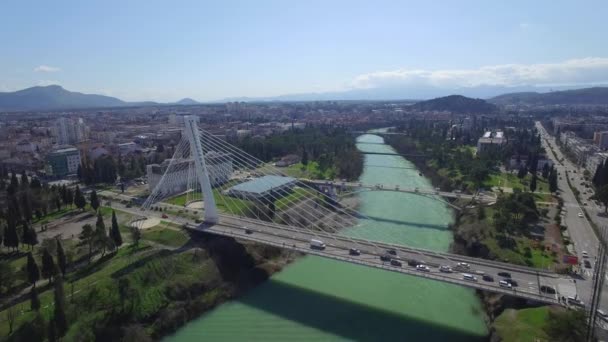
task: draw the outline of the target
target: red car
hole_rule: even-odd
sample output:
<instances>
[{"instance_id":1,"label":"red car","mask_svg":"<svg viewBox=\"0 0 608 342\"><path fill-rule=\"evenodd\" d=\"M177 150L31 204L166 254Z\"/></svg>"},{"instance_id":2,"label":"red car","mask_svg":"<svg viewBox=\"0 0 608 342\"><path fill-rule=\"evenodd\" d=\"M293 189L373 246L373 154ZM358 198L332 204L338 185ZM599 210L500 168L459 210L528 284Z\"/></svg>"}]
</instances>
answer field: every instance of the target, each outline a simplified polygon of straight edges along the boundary
<instances>
[{"instance_id":1,"label":"red car","mask_svg":"<svg viewBox=\"0 0 608 342\"><path fill-rule=\"evenodd\" d=\"M162 218L166 218L165 219L169 217L165 214L162 214Z\"/></svg>"}]
</instances>

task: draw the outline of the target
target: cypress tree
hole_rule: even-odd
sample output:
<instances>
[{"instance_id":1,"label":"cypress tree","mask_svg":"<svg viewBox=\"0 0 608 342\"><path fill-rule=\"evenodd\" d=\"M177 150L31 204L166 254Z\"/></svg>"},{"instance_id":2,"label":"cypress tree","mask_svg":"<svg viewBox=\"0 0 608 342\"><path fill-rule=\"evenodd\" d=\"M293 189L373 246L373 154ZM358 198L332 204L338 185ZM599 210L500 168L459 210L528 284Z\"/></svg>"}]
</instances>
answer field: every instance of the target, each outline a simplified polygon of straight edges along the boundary
<instances>
[{"instance_id":1,"label":"cypress tree","mask_svg":"<svg viewBox=\"0 0 608 342\"><path fill-rule=\"evenodd\" d=\"M44 249L43 255L42 258L42 276L46 279L48 279L52 281L53 276L57 274L57 268L51 255L47 249Z\"/></svg>"},{"instance_id":2,"label":"cypress tree","mask_svg":"<svg viewBox=\"0 0 608 342\"><path fill-rule=\"evenodd\" d=\"M535 192L535 191L537 187L537 177L535 172L532 177L532 179L530 183L530 188L531 192Z\"/></svg>"},{"instance_id":3,"label":"cypress tree","mask_svg":"<svg viewBox=\"0 0 608 342\"><path fill-rule=\"evenodd\" d=\"M114 243L117 248L121 246L123 242L116 216L114 209L112 212L112 220L111 224L112 224L110 233L111 237L114 242Z\"/></svg>"},{"instance_id":4,"label":"cypress tree","mask_svg":"<svg viewBox=\"0 0 608 342\"><path fill-rule=\"evenodd\" d=\"M56 278L54 286L54 321L56 328L57 336L62 337L64 336L68 329L68 324L65 311L65 296L63 284L63 279L59 274Z\"/></svg>"},{"instance_id":5,"label":"cypress tree","mask_svg":"<svg viewBox=\"0 0 608 342\"><path fill-rule=\"evenodd\" d=\"M90 205L96 212L100 205L98 197L96 192L94 189L91 191L90 198Z\"/></svg>"},{"instance_id":6,"label":"cypress tree","mask_svg":"<svg viewBox=\"0 0 608 342\"><path fill-rule=\"evenodd\" d=\"M40 279L40 273L39 268L31 252L29 254L28 252L27 263L28 281L35 286L36 282Z\"/></svg>"},{"instance_id":7,"label":"cypress tree","mask_svg":"<svg viewBox=\"0 0 608 342\"><path fill-rule=\"evenodd\" d=\"M84 196L80 190L78 186L77 186L74 193L74 203L80 210L84 210L84 208L86 205L86 200Z\"/></svg>"},{"instance_id":8,"label":"cypress tree","mask_svg":"<svg viewBox=\"0 0 608 342\"><path fill-rule=\"evenodd\" d=\"M603 165L602 163L598 163L596 170L592 179L592 183L597 187L601 187L600 186L599 182L602 176L603 172Z\"/></svg>"},{"instance_id":9,"label":"cypress tree","mask_svg":"<svg viewBox=\"0 0 608 342\"><path fill-rule=\"evenodd\" d=\"M14 249L18 249L19 245L19 239L15 223L10 221L8 221L7 233L5 236L4 242L5 246L10 247Z\"/></svg>"},{"instance_id":10,"label":"cypress tree","mask_svg":"<svg viewBox=\"0 0 608 342\"><path fill-rule=\"evenodd\" d=\"M41 305L36 286L33 286L31 289L30 294L31 306L31 310L36 311L38 311L39 310Z\"/></svg>"},{"instance_id":11,"label":"cypress tree","mask_svg":"<svg viewBox=\"0 0 608 342\"><path fill-rule=\"evenodd\" d=\"M61 272L64 277L66 273L66 268L67 264L66 260L66 256L61 243L59 239L56 240L57 244L57 261Z\"/></svg>"}]
</instances>

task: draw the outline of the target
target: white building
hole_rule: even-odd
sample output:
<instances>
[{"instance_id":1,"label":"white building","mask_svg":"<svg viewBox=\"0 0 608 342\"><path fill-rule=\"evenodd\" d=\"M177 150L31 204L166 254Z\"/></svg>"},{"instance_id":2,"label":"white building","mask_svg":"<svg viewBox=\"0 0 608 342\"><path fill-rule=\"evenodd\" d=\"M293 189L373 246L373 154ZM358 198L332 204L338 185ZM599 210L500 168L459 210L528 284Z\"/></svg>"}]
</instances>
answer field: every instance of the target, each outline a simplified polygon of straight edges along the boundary
<instances>
[{"instance_id":1,"label":"white building","mask_svg":"<svg viewBox=\"0 0 608 342\"><path fill-rule=\"evenodd\" d=\"M507 140L504 136L504 132L500 131L486 131L482 137L478 139L477 148L477 152L478 154L485 151L489 150L493 148L499 148L503 145L506 144Z\"/></svg>"},{"instance_id":2,"label":"white building","mask_svg":"<svg viewBox=\"0 0 608 342\"><path fill-rule=\"evenodd\" d=\"M603 131L599 132L595 132L594 135L594 141L597 146L602 149L608 149L608 131Z\"/></svg>"},{"instance_id":3,"label":"white building","mask_svg":"<svg viewBox=\"0 0 608 342\"><path fill-rule=\"evenodd\" d=\"M84 124L83 118L78 118L77 120L73 120L65 117L60 117L55 123L53 129L57 144L60 145L66 145L79 143L84 141L88 139L89 128Z\"/></svg>"}]
</instances>

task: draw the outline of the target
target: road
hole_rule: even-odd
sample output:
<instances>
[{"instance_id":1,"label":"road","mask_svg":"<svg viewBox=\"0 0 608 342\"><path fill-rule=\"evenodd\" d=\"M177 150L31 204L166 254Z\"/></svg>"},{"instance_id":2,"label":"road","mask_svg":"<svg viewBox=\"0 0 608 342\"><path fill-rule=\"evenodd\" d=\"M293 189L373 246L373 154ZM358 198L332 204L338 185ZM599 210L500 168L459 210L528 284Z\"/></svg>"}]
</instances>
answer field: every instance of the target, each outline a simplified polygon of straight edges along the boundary
<instances>
[{"instance_id":1,"label":"road","mask_svg":"<svg viewBox=\"0 0 608 342\"><path fill-rule=\"evenodd\" d=\"M559 304L558 298L559 294L545 294L540 291L540 286L547 286L558 290L561 283L570 283L569 279L548 271L487 260L384 243L361 240L333 234L300 229L278 224L228 215L220 215L220 223L203 227L188 218L173 216L162 219L198 231L203 230L210 233L251 241L343 261L455 284L488 291L506 294L551 304ZM116 208L131 213L136 216L154 217L161 218L162 212L129 208L119 202L111 204ZM499 286L498 272L508 272L519 286L510 289ZM394 249L403 266L393 266L388 262L380 261L380 255L386 255L388 249ZM469 263L470 268L450 273L439 272L438 267L443 265L455 268L459 262ZM311 249L310 239L320 240L327 244L324 250ZM430 272L418 271L414 266L407 266L410 260L429 266ZM463 279L463 273L469 273L477 276L477 281L468 281ZM492 281L483 281L481 273L494 276ZM358 249L362 253L358 256L350 255L350 249ZM167 208L176 206L161 204ZM124 195L119 195L115 198L124 198Z\"/></svg>"},{"instance_id":2,"label":"road","mask_svg":"<svg viewBox=\"0 0 608 342\"><path fill-rule=\"evenodd\" d=\"M557 145L554 138L548 134L540 122L536 122L535 125L541 135L541 142L546 151L548 156L554 161L555 167L558 172L558 186L560 194L565 204L563 210L565 213L562 217L562 224L566 225L571 240L574 246L575 252L579 259L584 261L583 251L588 252L590 263L594 266L595 257L599 245L599 241L591 225L585 216L579 218L579 213L583 213L583 208L579 205L573 192L568 184L567 178L569 177L572 185L577 187L583 197L589 196L582 193L589 190L581 186L582 170L566 159ZM583 271L583 279L578 279L576 283L577 292L580 299L586 303L590 303L592 292L592 280L593 268L580 267ZM598 208L593 208L588 206L584 208L597 225L606 225L606 219L598 216ZM608 308L606 301L602 301L599 306ZM554 151L555 155L551 152Z\"/></svg>"}]
</instances>

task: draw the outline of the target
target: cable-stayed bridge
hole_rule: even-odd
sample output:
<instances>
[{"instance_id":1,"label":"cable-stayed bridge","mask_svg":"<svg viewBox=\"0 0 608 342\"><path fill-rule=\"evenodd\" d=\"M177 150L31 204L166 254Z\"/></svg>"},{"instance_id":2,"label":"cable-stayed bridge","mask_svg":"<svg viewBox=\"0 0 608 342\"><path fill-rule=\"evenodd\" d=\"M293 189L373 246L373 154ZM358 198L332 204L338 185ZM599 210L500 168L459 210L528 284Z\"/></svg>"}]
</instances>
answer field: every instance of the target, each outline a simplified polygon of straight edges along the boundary
<instances>
[{"instance_id":1,"label":"cable-stayed bridge","mask_svg":"<svg viewBox=\"0 0 608 342\"><path fill-rule=\"evenodd\" d=\"M180 224L186 228L265 244L323 257L460 285L478 289L507 294L545 303L559 304L558 284L565 280L553 272L516 265L392 244L382 230L373 228L373 220L358 212L346 201L338 201L335 196L320 189L315 182L288 177L279 169L267 164L219 138L199 128L193 117L186 117L183 138L175 147L173 157L156 170L159 176L155 183L150 195L139 210L132 211L143 216L135 223L140 223L150 216ZM180 205L198 208L203 217L187 217L178 213ZM412 189L411 193L439 198L445 195L432 190ZM498 273L509 273L513 286L500 283ZM149 210L160 205L164 211ZM353 187L363 187L358 183L351 183ZM360 232L365 229L365 238Z\"/></svg>"}]
</instances>

